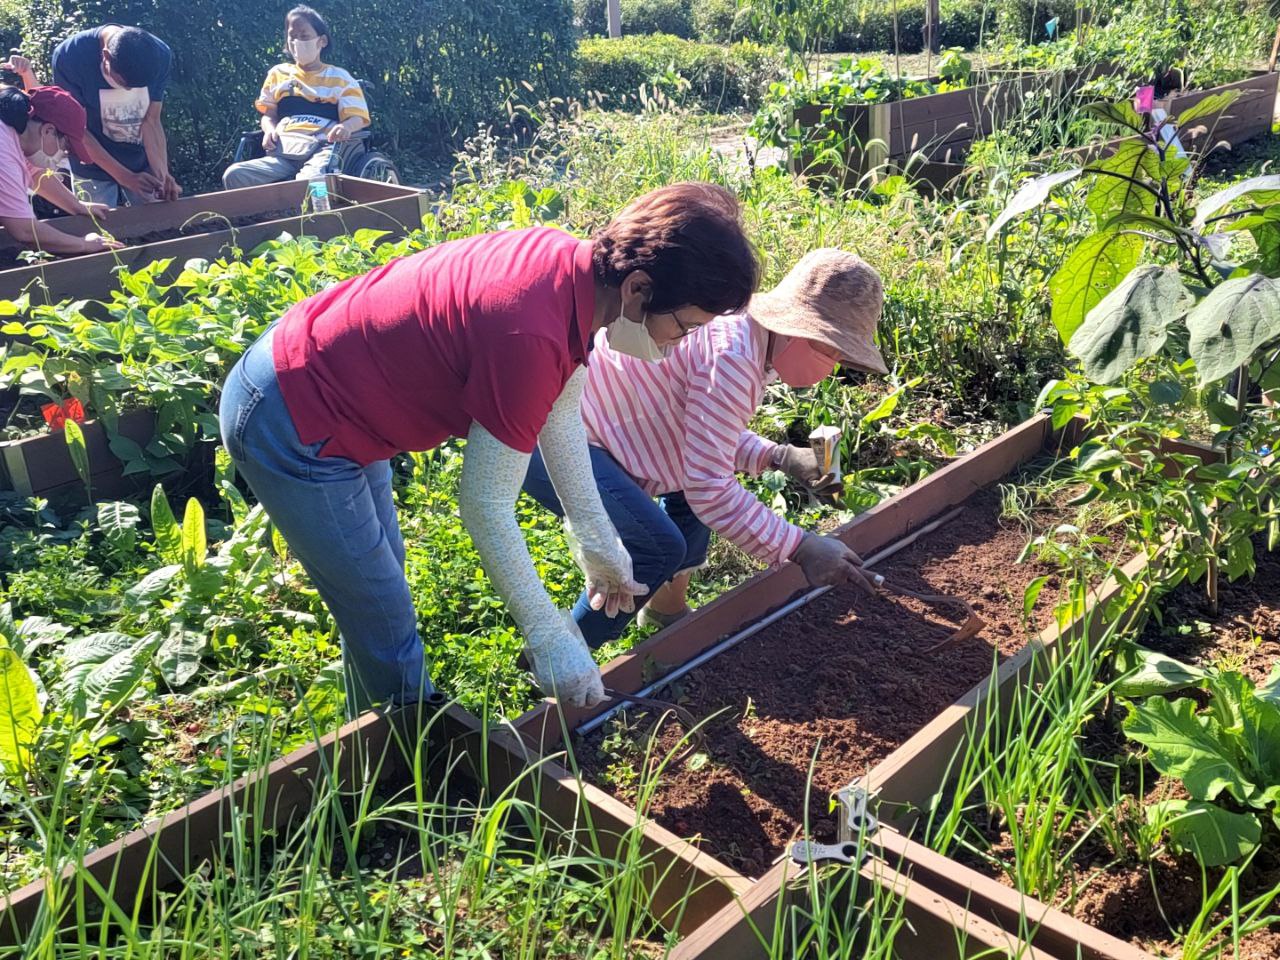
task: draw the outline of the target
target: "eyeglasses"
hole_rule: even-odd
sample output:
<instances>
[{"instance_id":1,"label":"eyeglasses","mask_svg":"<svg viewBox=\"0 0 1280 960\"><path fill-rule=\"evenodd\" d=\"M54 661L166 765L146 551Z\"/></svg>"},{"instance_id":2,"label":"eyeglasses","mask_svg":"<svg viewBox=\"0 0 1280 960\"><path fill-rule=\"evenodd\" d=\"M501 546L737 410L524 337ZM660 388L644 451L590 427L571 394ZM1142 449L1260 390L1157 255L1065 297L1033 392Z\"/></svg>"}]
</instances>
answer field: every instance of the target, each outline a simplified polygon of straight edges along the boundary
<instances>
[{"instance_id":1,"label":"eyeglasses","mask_svg":"<svg viewBox=\"0 0 1280 960\"><path fill-rule=\"evenodd\" d=\"M667 314L671 319L673 323L679 331L677 339L683 339L693 332L700 328L701 324L686 324L682 322L674 311Z\"/></svg>"}]
</instances>

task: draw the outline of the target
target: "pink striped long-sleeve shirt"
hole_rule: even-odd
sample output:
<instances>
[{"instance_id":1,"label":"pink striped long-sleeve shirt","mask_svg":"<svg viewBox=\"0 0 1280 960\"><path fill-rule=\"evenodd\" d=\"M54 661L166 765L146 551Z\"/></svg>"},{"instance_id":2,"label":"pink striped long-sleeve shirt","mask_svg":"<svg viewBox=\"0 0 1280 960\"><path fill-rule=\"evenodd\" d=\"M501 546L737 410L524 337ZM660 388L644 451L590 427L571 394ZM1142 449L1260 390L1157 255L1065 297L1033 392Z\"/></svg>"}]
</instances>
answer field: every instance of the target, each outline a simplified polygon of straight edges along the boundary
<instances>
[{"instance_id":1,"label":"pink striped long-sleeve shirt","mask_svg":"<svg viewBox=\"0 0 1280 960\"><path fill-rule=\"evenodd\" d=\"M744 314L716 320L685 337L664 361L652 363L625 356L609 349L604 331L599 332L590 359L581 410L591 443L605 448L645 491L653 495L682 491L695 515L709 528L747 552L772 564L791 557L805 533L776 514L737 482L737 471L756 475L769 467L777 445L746 429L764 395L766 331Z\"/></svg>"}]
</instances>

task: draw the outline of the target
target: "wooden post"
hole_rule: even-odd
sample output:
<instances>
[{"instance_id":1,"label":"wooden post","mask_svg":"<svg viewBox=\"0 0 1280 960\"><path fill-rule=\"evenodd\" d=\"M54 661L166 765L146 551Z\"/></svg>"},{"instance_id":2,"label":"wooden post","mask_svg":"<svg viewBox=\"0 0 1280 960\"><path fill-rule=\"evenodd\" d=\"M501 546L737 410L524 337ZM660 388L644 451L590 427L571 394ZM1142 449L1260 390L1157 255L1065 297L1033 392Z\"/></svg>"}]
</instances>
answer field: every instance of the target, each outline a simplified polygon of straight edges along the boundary
<instances>
[{"instance_id":1,"label":"wooden post","mask_svg":"<svg viewBox=\"0 0 1280 960\"><path fill-rule=\"evenodd\" d=\"M925 50L930 56L927 73L932 76L932 63L931 56L939 53L941 48L940 35L940 0L928 0L925 12L925 21L923 29L923 37Z\"/></svg>"},{"instance_id":2,"label":"wooden post","mask_svg":"<svg viewBox=\"0 0 1280 960\"><path fill-rule=\"evenodd\" d=\"M622 37L621 15L620 0L606 0L607 7L608 30L610 38L618 38Z\"/></svg>"},{"instance_id":3,"label":"wooden post","mask_svg":"<svg viewBox=\"0 0 1280 960\"><path fill-rule=\"evenodd\" d=\"M1277 27L1270 56L1268 63L1268 72L1274 72L1276 68L1277 59L1280 54L1280 23Z\"/></svg>"}]
</instances>

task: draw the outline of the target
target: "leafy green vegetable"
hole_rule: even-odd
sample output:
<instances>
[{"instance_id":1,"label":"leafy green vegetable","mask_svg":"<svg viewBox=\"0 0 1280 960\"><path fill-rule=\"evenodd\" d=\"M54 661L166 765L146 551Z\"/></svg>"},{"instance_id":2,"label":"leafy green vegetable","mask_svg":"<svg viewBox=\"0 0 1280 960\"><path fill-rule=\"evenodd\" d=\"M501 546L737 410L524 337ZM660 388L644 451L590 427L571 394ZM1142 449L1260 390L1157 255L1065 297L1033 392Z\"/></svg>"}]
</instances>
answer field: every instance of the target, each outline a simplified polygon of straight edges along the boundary
<instances>
[{"instance_id":1,"label":"leafy green vegetable","mask_svg":"<svg viewBox=\"0 0 1280 960\"><path fill-rule=\"evenodd\" d=\"M1158 695L1130 705L1123 726L1127 736L1149 748L1152 763L1163 774L1180 779L1192 799L1163 809L1180 814L1169 825L1171 840L1194 853L1207 866L1219 866L1241 858L1257 847L1261 836L1260 812L1265 812L1280 825L1280 706L1273 700L1275 673L1269 683L1257 688L1244 676L1234 671L1206 672L1149 653L1135 683L1132 679L1128 689L1150 689L1162 683L1202 683L1211 695L1209 707L1202 711L1189 697L1170 700Z\"/></svg>"}]
</instances>

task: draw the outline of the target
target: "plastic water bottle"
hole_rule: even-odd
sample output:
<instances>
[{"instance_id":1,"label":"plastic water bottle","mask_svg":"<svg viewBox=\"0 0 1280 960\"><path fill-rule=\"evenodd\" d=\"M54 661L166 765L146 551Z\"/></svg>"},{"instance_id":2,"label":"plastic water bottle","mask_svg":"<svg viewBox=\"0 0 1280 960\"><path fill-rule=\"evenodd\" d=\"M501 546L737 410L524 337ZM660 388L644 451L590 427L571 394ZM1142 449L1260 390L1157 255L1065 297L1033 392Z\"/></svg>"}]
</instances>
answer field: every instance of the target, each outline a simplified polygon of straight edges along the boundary
<instances>
[{"instance_id":1,"label":"plastic water bottle","mask_svg":"<svg viewBox=\"0 0 1280 960\"><path fill-rule=\"evenodd\" d=\"M331 208L327 180L324 176L308 181L307 196L311 213L328 212Z\"/></svg>"}]
</instances>

